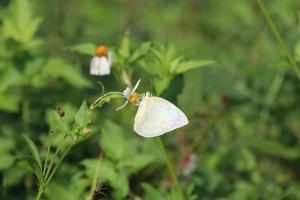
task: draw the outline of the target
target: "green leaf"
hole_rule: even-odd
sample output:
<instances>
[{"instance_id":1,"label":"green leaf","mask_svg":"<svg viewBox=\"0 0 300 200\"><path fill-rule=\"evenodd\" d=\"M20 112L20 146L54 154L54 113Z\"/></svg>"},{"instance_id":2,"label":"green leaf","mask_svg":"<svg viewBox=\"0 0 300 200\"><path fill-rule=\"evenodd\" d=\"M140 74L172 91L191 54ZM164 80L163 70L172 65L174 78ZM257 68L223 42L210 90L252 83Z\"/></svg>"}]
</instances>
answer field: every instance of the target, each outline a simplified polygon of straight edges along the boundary
<instances>
[{"instance_id":1,"label":"green leaf","mask_svg":"<svg viewBox=\"0 0 300 200\"><path fill-rule=\"evenodd\" d=\"M40 156L38 151L34 143L29 137L24 134L21 135L23 136L25 143L26 141L27 148L29 152L32 157L37 163L40 169L42 169L42 166Z\"/></svg>"},{"instance_id":2,"label":"green leaf","mask_svg":"<svg viewBox=\"0 0 300 200\"><path fill-rule=\"evenodd\" d=\"M0 155L0 170L9 169L7 168L11 167L14 161L14 159L11 155L7 154L8 155Z\"/></svg>"},{"instance_id":3,"label":"green leaf","mask_svg":"<svg viewBox=\"0 0 300 200\"><path fill-rule=\"evenodd\" d=\"M44 179L42 169L40 166L40 165L36 159L32 157L25 157L26 160L31 167L32 169L39 181L39 183L43 183L44 181Z\"/></svg>"},{"instance_id":4,"label":"green leaf","mask_svg":"<svg viewBox=\"0 0 300 200\"><path fill-rule=\"evenodd\" d=\"M21 99L21 95L20 94L13 91L6 91L4 92L0 92L0 110L3 110L9 112L17 112L19 108L19 104Z\"/></svg>"},{"instance_id":5,"label":"green leaf","mask_svg":"<svg viewBox=\"0 0 300 200\"><path fill-rule=\"evenodd\" d=\"M29 0L14 0L10 5L9 10L9 14L4 18L3 23L3 35L8 38L11 38L20 43L26 48L31 48L35 47L41 43L41 41L37 39L33 38L38 29L41 22L41 18L32 16L32 7Z\"/></svg>"},{"instance_id":6,"label":"green leaf","mask_svg":"<svg viewBox=\"0 0 300 200\"><path fill-rule=\"evenodd\" d=\"M94 44L90 43L82 43L80 44L75 45L71 47L70 46L70 50L77 52L81 54L85 54L87 55L94 56L96 47Z\"/></svg>"},{"instance_id":7,"label":"green leaf","mask_svg":"<svg viewBox=\"0 0 300 200\"><path fill-rule=\"evenodd\" d=\"M154 162L154 157L141 152L142 153L135 152L137 153L133 156L127 158L127 159L123 161L123 166L124 164L127 173L130 174L135 172L145 167L151 163L153 160Z\"/></svg>"},{"instance_id":8,"label":"green leaf","mask_svg":"<svg viewBox=\"0 0 300 200\"><path fill-rule=\"evenodd\" d=\"M67 63L64 60L56 58L48 61L43 67L42 74L39 76L43 81L48 80L61 78L68 83L73 86L78 88L82 88L89 87L92 85L90 81L85 78L80 71L73 66Z\"/></svg>"},{"instance_id":9,"label":"green leaf","mask_svg":"<svg viewBox=\"0 0 300 200\"><path fill-rule=\"evenodd\" d=\"M113 122L108 120L103 124L101 136L100 140L100 144L104 151L107 156L115 160L120 160L124 153L125 153L126 147L125 141L124 134L121 127Z\"/></svg>"},{"instance_id":10,"label":"green leaf","mask_svg":"<svg viewBox=\"0 0 300 200\"><path fill-rule=\"evenodd\" d=\"M156 199L163 200L165 199L161 194L159 190L158 190L149 184L145 183L143 183L141 184L143 189L145 193L144 199L147 200L152 200Z\"/></svg>"},{"instance_id":11,"label":"green leaf","mask_svg":"<svg viewBox=\"0 0 300 200\"><path fill-rule=\"evenodd\" d=\"M188 61L178 64L174 70L174 72L178 74L183 73L189 70L198 68L210 65L215 64L215 61L209 60L204 60L202 61Z\"/></svg>"},{"instance_id":12,"label":"green leaf","mask_svg":"<svg viewBox=\"0 0 300 200\"><path fill-rule=\"evenodd\" d=\"M129 188L128 177L122 173L117 172L116 169L115 164L111 162L109 160L103 159L100 164L99 177L99 181L102 182L107 182L115 189L114 194L114 199L124 199L124 197L128 194L129 190ZM89 178L92 179L94 175L97 161L96 159L87 159L82 162L82 163L86 168L86 173Z\"/></svg>"},{"instance_id":13,"label":"green leaf","mask_svg":"<svg viewBox=\"0 0 300 200\"><path fill-rule=\"evenodd\" d=\"M84 88L89 87L92 85L90 81L84 77L79 67L74 66L68 63L64 60L59 58L53 58L46 60L38 58L26 63L26 67L24 71L25 78L28 83L26 83L38 88L47 87L50 81L53 85L61 79L72 86L78 88Z\"/></svg>"},{"instance_id":14,"label":"green leaf","mask_svg":"<svg viewBox=\"0 0 300 200\"><path fill-rule=\"evenodd\" d=\"M48 109L46 113L46 119L49 125L53 130L56 133L62 133L64 134L69 132L70 130L69 124L68 117L64 116L65 117L60 117L56 112L54 109ZM73 115L72 117L72 123L73 121ZM66 112L65 109L64 112ZM70 114L68 113L67 113L68 115Z\"/></svg>"},{"instance_id":15,"label":"green leaf","mask_svg":"<svg viewBox=\"0 0 300 200\"><path fill-rule=\"evenodd\" d=\"M248 138L248 140L247 141L250 146L257 150L270 155L273 156L289 160L294 160L299 158L300 154L300 149L296 148L288 147L281 144L279 142L266 139L262 138L256 138L252 137L254 138Z\"/></svg>"},{"instance_id":16,"label":"green leaf","mask_svg":"<svg viewBox=\"0 0 300 200\"><path fill-rule=\"evenodd\" d=\"M179 191L178 191L174 189L172 189L168 194L167 192L166 199L167 200L182 200L182 197L181 199L180 195Z\"/></svg>"},{"instance_id":17,"label":"green leaf","mask_svg":"<svg viewBox=\"0 0 300 200\"><path fill-rule=\"evenodd\" d=\"M141 58L143 56L148 53L152 45L152 43L150 42L144 42L138 49L134 51L130 59L130 62L134 62Z\"/></svg>"},{"instance_id":18,"label":"green leaf","mask_svg":"<svg viewBox=\"0 0 300 200\"><path fill-rule=\"evenodd\" d=\"M144 60L140 60L138 63L140 67L148 73L156 76L162 76L168 72L159 62L148 61Z\"/></svg>"},{"instance_id":19,"label":"green leaf","mask_svg":"<svg viewBox=\"0 0 300 200\"><path fill-rule=\"evenodd\" d=\"M127 32L124 37L121 43L120 50L119 48L119 52L124 58L128 58L130 54L130 43L128 35L128 32Z\"/></svg>"},{"instance_id":20,"label":"green leaf","mask_svg":"<svg viewBox=\"0 0 300 200\"><path fill-rule=\"evenodd\" d=\"M9 168L5 170L4 175L4 180L3 180L7 188L18 184L24 180L24 176L28 173L28 170L27 163L17 163L19 164L14 164L14 166Z\"/></svg>"},{"instance_id":21,"label":"green leaf","mask_svg":"<svg viewBox=\"0 0 300 200\"><path fill-rule=\"evenodd\" d=\"M156 95L159 95L168 87L171 80L171 78L170 77L167 77L163 78L155 78L154 80L154 84Z\"/></svg>"},{"instance_id":22,"label":"green leaf","mask_svg":"<svg viewBox=\"0 0 300 200\"><path fill-rule=\"evenodd\" d=\"M121 200L125 199L125 198L129 192L129 184L128 177L125 176L119 173L118 178L115 182L111 183L113 188L115 189L113 196L114 196L114 199L119 200L119 199Z\"/></svg>"},{"instance_id":23,"label":"green leaf","mask_svg":"<svg viewBox=\"0 0 300 200\"><path fill-rule=\"evenodd\" d=\"M1 155L5 154L11 150L15 147L15 143L10 139L7 138L3 139L5 138L0 138L0 155Z\"/></svg>"},{"instance_id":24,"label":"green leaf","mask_svg":"<svg viewBox=\"0 0 300 200\"><path fill-rule=\"evenodd\" d=\"M100 162L99 178L101 182L110 181L108 182L113 182L117 180L118 176L116 170L115 172L114 164L112 163L108 160L105 159ZM97 164L97 160L95 159L86 159L80 163L84 166L85 166L86 170L85 172L90 179L93 179L93 177L95 173L95 169Z\"/></svg>"},{"instance_id":25,"label":"green leaf","mask_svg":"<svg viewBox=\"0 0 300 200\"><path fill-rule=\"evenodd\" d=\"M18 70L17 70L12 66L10 66L4 69L0 70L0 92L2 92L8 89L10 88L8 87L19 86L22 82L22 77Z\"/></svg>"},{"instance_id":26,"label":"green leaf","mask_svg":"<svg viewBox=\"0 0 300 200\"><path fill-rule=\"evenodd\" d=\"M79 127L87 127L87 125L91 122L92 118L92 113L87 104L86 100L84 100L81 105L79 109L75 115L74 118L75 122L79 125L81 126Z\"/></svg>"}]
</instances>

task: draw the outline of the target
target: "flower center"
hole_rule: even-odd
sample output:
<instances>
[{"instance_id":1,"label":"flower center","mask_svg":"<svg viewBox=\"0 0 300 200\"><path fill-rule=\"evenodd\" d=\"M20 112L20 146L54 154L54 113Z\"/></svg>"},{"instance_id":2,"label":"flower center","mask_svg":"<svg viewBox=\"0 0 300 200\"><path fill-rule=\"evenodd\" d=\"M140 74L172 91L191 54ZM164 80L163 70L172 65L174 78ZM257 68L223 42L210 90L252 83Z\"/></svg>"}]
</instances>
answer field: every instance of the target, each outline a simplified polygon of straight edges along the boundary
<instances>
[{"instance_id":1,"label":"flower center","mask_svg":"<svg viewBox=\"0 0 300 200\"><path fill-rule=\"evenodd\" d=\"M104 45L102 45L98 46L95 50L95 55L99 57L103 56L107 56L108 52L108 47Z\"/></svg>"},{"instance_id":2,"label":"flower center","mask_svg":"<svg viewBox=\"0 0 300 200\"><path fill-rule=\"evenodd\" d=\"M137 103L138 93L135 92L133 93L129 96L128 101L133 104Z\"/></svg>"}]
</instances>

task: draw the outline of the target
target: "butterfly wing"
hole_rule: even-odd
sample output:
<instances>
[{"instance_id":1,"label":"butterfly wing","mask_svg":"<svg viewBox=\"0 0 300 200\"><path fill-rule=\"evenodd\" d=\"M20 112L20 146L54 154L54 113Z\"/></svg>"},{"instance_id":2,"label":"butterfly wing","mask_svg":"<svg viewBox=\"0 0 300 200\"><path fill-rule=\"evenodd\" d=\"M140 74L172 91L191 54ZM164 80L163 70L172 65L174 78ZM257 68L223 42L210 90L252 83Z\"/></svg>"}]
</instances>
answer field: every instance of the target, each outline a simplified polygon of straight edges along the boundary
<instances>
[{"instance_id":1,"label":"butterfly wing","mask_svg":"<svg viewBox=\"0 0 300 200\"><path fill-rule=\"evenodd\" d=\"M144 137L153 137L161 135L165 133L181 127L188 124L188 120L185 114L178 108L170 102L162 98L158 97L148 97L144 97L140 103L137 113L135 117L134 128L135 132Z\"/></svg>"}]
</instances>

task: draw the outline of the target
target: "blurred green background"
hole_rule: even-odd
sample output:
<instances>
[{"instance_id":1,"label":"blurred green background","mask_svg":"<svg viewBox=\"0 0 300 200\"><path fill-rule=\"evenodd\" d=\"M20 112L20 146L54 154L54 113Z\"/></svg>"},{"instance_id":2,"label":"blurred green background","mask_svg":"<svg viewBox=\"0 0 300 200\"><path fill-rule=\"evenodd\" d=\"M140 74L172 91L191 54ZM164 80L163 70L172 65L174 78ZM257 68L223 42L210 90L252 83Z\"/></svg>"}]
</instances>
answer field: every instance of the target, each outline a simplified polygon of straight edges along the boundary
<instances>
[{"instance_id":1,"label":"blurred green background","mask_svg":"<svg viewBox=\"0 0 300 200\"><path fill-rule=\"evenodd\" d=\"M139 47L142 42L149 41L157 44L174 43L179 54L184 54L191 59L217 61L214 65L192 70L174 77L161 96L177 104L190 118L190 125L162 137L174 164L181 185L187 194L187 199L230 199L234 200L259 199L300 199L300 83L284 55L256 2L249 0L232 0L228 1L214 0L70 0L66 1L54 0L0 0L0 163L1 199L33 199L37 191L37 181L26 162L17 160L26 147L20 133L28 134L39 148L41 155L45 155L51 115L57 105L63 108L67 117L72 115L79 107L84 98L90 103L101 93L97 81L101 81L107 90L121 91L126 87L117 76L94 77L88 74L91 56L83 55L70 51L70 47L82 43L105 44L117 50L125 34L129 32L130 44L133 49ZM73 148L59 169L57 174L45 192L44 199L84 199L90 188L97 158L101 148L104 152L103 174L100 178L101 185L95 195L95 199L175 199L179 197L174 193L167 168L160 152L152 139L144 139L135 134L132 127L136 107L130 106L119 112L114 110L121 102L117 101L93 112L92 136ZM300 0L265 0L266 7L295 60L300 66ZM133 81L146 75L141 69L133 71ZM117 146L121 146L118 150L123 153L118 157L108 156ZM141 87L145 90L150 87L146 79Z\"/></svg>"}]
</instances>

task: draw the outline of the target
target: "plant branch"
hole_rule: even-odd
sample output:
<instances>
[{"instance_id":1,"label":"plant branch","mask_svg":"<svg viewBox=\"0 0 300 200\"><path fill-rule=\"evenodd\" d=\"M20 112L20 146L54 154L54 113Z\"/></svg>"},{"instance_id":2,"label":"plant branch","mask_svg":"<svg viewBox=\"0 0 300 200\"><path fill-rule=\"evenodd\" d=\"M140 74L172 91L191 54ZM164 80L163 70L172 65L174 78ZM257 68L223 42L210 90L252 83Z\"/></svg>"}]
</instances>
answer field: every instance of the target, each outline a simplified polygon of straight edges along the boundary
<instances>
[{"instance_id":1,"label":"plant branch","mask_svg":"<svg viewBox=\"0 0 300 200\"><path fill-rule=\"evenodd\" d=\"M58 168L65 157L70 150L73 146L73 144L72 144L70 145L69 145L63 153L61 157L59 159L52 171L48 178L47 177L45 184L45 186L46 188L52 179Z\"/></svg>"},{"instance_id":2,"label":"plant branch","mask_svg":"<svg viewBox=\"0 0 300 200\"><path fill-rule=\"evenodd\" d=\"M296 63L296 62L291 54L288 49L279 32L271 18L268 11L267 10L263 2L263 0L257 0L257 2L261 11L277 40L282 49L282 50L286 56L292 67L296 73L296 74L300 81L300 70Z\"/></svg>"}]
</instances>

